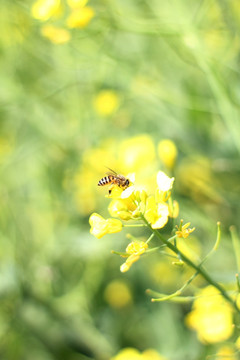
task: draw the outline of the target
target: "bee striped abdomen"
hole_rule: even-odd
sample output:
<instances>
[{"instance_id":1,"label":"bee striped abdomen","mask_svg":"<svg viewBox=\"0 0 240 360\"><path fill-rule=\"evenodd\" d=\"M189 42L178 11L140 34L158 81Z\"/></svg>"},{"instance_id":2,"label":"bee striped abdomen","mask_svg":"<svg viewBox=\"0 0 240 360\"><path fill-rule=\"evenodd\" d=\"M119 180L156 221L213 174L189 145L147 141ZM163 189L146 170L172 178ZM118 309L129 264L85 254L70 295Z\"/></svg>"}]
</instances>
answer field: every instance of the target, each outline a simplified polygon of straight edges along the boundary
<instances>
[{"instance_id":1,"label":"bee striped abdomen","mask_svg":"<svg viewBox=\"0 0 240 360\"><path fill-rule=\"evenodd\" d=\"M111 175L103 177L98 183L98 186L103 186L109 184L113 181L113 176L109 176Z\"/></svg>"}]
</instances>

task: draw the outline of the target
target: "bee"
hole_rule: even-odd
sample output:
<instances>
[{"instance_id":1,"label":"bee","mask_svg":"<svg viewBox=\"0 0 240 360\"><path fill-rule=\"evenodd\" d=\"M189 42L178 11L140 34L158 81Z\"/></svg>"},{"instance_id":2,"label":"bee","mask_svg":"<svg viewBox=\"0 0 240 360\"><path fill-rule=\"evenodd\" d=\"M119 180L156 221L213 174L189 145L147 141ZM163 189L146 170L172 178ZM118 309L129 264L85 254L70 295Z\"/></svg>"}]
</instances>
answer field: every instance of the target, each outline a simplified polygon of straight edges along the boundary
<instances>
[{"instance_id":1,"label":"bee","mask_svg":"<svg viewBox=\"0 0 240 360\"><path fill-rule=\"evenodd\" d=\"M106 174L108 175L99 180L98 185L99 186L112 185L110 189L109 190L109 194L111 194L112 188L115 184L116 185L122 189L125 190L130 184L130 180L124 177L123 175L119 174L118 174L114 171L110 169L109 168L110 172Z\"/></svg>"}]
</instances>

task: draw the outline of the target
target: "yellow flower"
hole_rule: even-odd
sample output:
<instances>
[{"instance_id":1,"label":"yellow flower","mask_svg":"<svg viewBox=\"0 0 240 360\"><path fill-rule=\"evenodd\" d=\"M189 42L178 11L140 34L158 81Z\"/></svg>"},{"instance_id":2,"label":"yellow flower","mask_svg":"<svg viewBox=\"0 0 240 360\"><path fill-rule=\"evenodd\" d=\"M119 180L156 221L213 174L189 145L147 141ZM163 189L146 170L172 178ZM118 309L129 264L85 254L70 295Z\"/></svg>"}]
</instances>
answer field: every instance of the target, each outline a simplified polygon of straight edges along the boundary
<instances>
[{"instance_id":1,"label":"yellow flower","mask_svg":"<svg viewBox=\"0 0 240 360\"><path fill-rule=\"evenodd\" d=\"M147 250L148 246L144 241L133 241L128 245L126 249L126 253L131 255L127 258L127 259L124 264L121 265L120 270L121 272L125 272L129 270L133 263L137 261L140 257L140 255L144 253Z\"/></svg>"},{"instance_id":2,"label":"yellow flower","mask_svg":"<svg viewBox=\"0 0 240 360\"><path fill-rule=\"evenodd\" d=\"M118 109L120 102L119 96L114 91L110 90L103 90L99 92L94 101L94 106L96 110L100 115L104 116L108 116L112 114Z\"/></svg>"},{"instance_id":3,"label":"yellow flower","mask_svg":"<svg viewBox=\"0 0 240 360\"><path fill-rule=\"evenodd\" d=\"M90 233L95 236L95 237L100 238L107 234L116 233L121 231L122 229L122 224L120 220L116 219L108 218L110 219L105 219L98 214L97 213L93 213L90 217L89 222L91 226Z\"/></svg>"},{"instance_id":4,"label":"yellow flower","mask_svg":"<svg viewBox=\"0 0 240 360\"><path fill-rule=\"evenodd\" d=\"M84 7L88 2L88 0L67 0L67 5L68 3L69 7L74 8Z\"/></svg>"},{"instance_id":5,"label":"yellow flower","mask_svg":"<svg viewBox=\"0 0 240 360\"><path fill-rule=\"evenodd\" d=\"M154 197L155 196L149 196L146 201L146 206L144 215L146 219L151 225L152 229L158 229L162 228L167 224L168 220L169 213L169 209L167 204L163 202L157 203Z\"/></svg>"},{"instance_id":6,"label":"yellow flower","mask_svg":"<svg viewBox=\"0 0 240 360\"><path fill-rule=\"evenodd\" d=\"M154 162L156 156L155 151L155 147L152 139L149 135L145 134L141 134L124 140L120 143L118 151L120 163L124 165L126 172L133 172L141 170L145 173L150 164Z\"/></svg>"},{"instance_id":7,"label":"yellow flower","mask_svg":"<svg viewBox=\"0 0 240 360\"><path fill-rule=\"evenodd\" d=\"M78 7L80 8L73 9L72 13L69 15L66 22L68 27L71 28L82 28L86 27L94 16L95 15L94 10L90 7Z\"/></svg>"},{"instance_id":8,"label":"yellow flower","mask_svg":"<svg viewBox=\"0 0 240 360\"><path fill-rule=\"evenodd\" d=\"M174 177L170 178L163 172L161 171L160 170L157 174L157 180L158 190L162 192L166 192L171 190L173 186L174 180L175 180Z\"/></svg>"},{"instance_id":9,"label":"yellow flower","mask_svg":"<svg viewBox=\"0 0 240 360\"><path fill-rule=\"evenodd\" d=\"M118 354L115 356L110 359L112 360L142 360L142 358L141 353L137 350L133 348L126 348L121 350L120 350Z\"/></svg>"},{"instance_id":10,"label":"yellow flower","mask_svg":"<svg viewBox=\"0 0 240 360\"><path fill-rule=\"evenodd\" d=\"M204 343L215 343L227 340L231 336L233 332L233 321L232 309L228 303L224 299L220 294L217 289L212 286L208 286L199 292L199 296L194 302L192 311L187 315L186 320L187 325L192 328L196 330L199 340Z\"/></svg>"},{"instance_id":11,"label":"yellow flower","mask_svg":"<svg viewBox=\"0 0 240 360\"><path fill-rule=\"evenodd\" d=\"M141 213L143 213L145 203L141 200L144 200L144 191L135 191L133 185L125 190L122 190L117 186L112 189L111 194L106 196L113 199L109 205L108 209L111 216L115 217L119 217L123 220L126 220L139 218Z\"/></svg>"},{"instance_id":12,"label":"yellow flower","mask_svg":"<svg viewBox=\"0 0 240 360\"><path fill-rule=\"evenodd\" d=\"M132 304L132 295L129 287L124 281L120 280L114 280L108 284L104 292L104 297L107 302L111 307L119 309Z\"/></svg>"},{"instance_id":13,"label":"yellow flower","mask_svg":"<svg viewBox=\"0 0 240 360\"><path fill-rule=\"evenodd\" d=\"M195 229L195 227L191 229L188 227L190 226L190 222L189 222L182 226L183 220L181 220L179 228L177 225L178 230L176 231L176 235L180 238L184 238L184 239L188 237L190 233L192 233Z\"/></svg>"},{"instance_id":14,"label":"yellow flower","mask_svg":"<svg viewBox=\"0 0 240 360\"><path fill-rule=\"evenodd\" d=\"M123 220L128 220L132 218L132 216L130 212L129 213L129 208L125 200L112 200L108 207L108 210L111 216L114 217L118 217Z\"/></svg>"},{"instance_id":15,"label":"yellow flower","mask_svg":"<svg viewBox=\"0 0 240 360\"><path fill-rule=\"evenodd\" d=\"M159 354L156 350L152 349L148 349L144 351L143 351L142 355L142 359L145 360L167 360L166 358Z\"/></svg>"},{"instance_id":16,"label":"yellow flower","mask_svg":"<svg viewBox=\"0 0 240 360\"><path fill-rule=\"evenodd\" d=\"M176 146L173 141L166 139L161 141L160 141L157 148L159 157L162 162L167 168L171 169L174 167L177 155L177 150Z\"/></svg>"},{"instance_id":17,"label":"yellow flower","mask_svg":"<svg viewBox=\"0 0 240 360\"><path fill-rule=\"evenodd\" d=\"M32 14L33 17L39 20L44 21L48 20L50 17L54 16L58 16L61 12L61 0L37 0L33 5L31 10Z\"/></svg>"},{"instance_id":18,"label":"yellow flower","mask_svg":"<svg viewBox=\"0 0 240 360\"><path fill-rule=\"evenodd\" d=\"M69 41L71 36L69 32L66 30L62 28L56 27L52 25L46 25L41 28L41 33L44 37L48 38L51 42L57 44L61 44L65 43Z\"/></svg>"},{"instance_id":19,"label":"yellow flower","mask_svg":"<svg viewBox=\"0 0 240 360\"><path fill-rule=\"evenodd\" d=\"M127 348L120 350L118 354L109 360L167 360L166 358L162 356L156 351L152 349L148 349L144 351L141 353L137 350L133 348Z\"/></svg>"}]
</instances>

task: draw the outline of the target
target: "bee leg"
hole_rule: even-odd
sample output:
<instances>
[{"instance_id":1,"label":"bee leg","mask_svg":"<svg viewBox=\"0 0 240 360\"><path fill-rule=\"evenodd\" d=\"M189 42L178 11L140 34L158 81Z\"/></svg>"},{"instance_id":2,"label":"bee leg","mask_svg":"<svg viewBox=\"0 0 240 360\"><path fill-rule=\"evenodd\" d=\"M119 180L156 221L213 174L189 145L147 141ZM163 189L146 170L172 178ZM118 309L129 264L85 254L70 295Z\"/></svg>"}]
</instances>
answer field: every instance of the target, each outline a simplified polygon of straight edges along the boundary
<instances>
[{"instance_id":1,"label":"bee leg","mask_svg":"<svg viewBox=\"0 0 240 360\"><path fill-rule=\"evenodd\" d=\"M112 185L109 189L108 192L110 196L114 185L112 183Z\"/></svg>"}]
</instances>

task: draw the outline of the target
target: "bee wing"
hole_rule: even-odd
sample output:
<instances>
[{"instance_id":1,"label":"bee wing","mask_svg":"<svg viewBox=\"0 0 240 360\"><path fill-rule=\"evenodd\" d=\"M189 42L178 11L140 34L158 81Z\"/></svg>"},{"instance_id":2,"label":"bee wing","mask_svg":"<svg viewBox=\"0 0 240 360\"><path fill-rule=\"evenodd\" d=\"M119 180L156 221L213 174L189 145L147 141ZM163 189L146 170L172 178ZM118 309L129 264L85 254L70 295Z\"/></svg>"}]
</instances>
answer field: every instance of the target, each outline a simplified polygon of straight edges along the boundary
<instances>
[{"instance_id":1,"label":"bee wing","mask_svg":"<svg viewBox=\"0 0 240 360\"><path fill-rule=\"evenodd\" d=\"M107 167L106 168L110 171L105 174L110 175L118 176L117 175L117 173L113 170Z\"/></svg>"}]
</instances>

